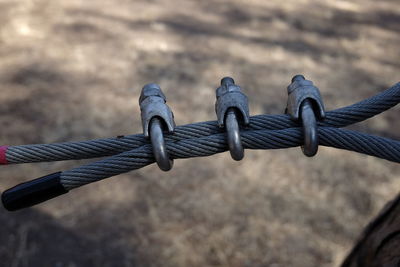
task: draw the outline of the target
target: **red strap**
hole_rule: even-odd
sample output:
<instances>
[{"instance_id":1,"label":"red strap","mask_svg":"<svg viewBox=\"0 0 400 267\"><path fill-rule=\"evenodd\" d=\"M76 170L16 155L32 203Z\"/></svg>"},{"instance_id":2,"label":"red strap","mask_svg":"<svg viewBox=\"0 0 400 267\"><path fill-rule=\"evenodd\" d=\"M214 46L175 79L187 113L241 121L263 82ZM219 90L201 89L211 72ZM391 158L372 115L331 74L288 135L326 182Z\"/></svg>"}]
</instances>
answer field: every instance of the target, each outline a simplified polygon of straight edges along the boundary
<instances>
[{"instance_id":1,"label":"red strap","mask_svg":"<svg viewBox=\"0 0 400 267\"><path fill-rule=\"evenodd\" d=\"M6 152L8 148L8 146L0 146L0 164L3 165L8 164L6 157Z\"/></svg>"}]
</instances>

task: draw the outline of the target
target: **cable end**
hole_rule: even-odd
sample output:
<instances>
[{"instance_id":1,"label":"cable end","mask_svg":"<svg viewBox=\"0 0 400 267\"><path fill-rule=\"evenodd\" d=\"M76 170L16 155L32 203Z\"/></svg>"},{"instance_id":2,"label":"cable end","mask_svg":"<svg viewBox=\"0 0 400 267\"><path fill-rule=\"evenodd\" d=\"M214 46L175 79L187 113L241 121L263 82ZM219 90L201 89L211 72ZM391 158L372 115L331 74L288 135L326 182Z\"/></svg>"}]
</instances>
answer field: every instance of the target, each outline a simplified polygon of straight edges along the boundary
<instances>
[{"instance_id":1,"label":"cable end","mask_svg":"<svg viewBox=\"0 0 400 267\"><path fill-rule=\"evenodd\" d=\"M53 198L59 196L68 192L63 186L60 181L61 172L57 172L52 174L41 177L15 186L3 192L1 199L4 207L9 211L14 211L32 206Z\"/></svg>"},{"instance_id":2,"label":"cable end","mask_svg":"<svg viewBox=\"0 0 400 267\"><path fill-rule=\"evenodd\" d=\"M6 152L8 148L8 146L0 146L0 165L4 165L8 164L7 158L6 156Z\"/></svg>"}]
</instances>

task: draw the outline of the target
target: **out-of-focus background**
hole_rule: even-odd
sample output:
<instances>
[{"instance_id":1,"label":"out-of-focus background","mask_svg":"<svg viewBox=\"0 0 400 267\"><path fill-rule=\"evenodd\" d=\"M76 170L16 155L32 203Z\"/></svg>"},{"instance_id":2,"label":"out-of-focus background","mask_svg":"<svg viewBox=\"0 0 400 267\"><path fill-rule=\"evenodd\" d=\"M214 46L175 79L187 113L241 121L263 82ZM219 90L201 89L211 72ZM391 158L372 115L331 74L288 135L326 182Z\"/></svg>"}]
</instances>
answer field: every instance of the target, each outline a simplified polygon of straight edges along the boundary
<instances>
[{"instance_id":1,"label":"out-of-focus background","mask_svg":"<svg viewBox=\"0 0 400 267\"><path fill-rule=\"evenodd\" d=\"M302 73L319 87L328 110L356 102L386 89L400 79L400 4L395 0L376 1L370 0L340 1L306 0L186 1L172 0L132 1L22 0L18 1L0 1L0 143L11 145L92 139L142 132L138 99L141 87L148 82L158 82L165 92L178 124L214 119L215 89L224 75L232 76L249 97L251 114L283 113L286 102L286 87L294 74ZM211 157L176 161L172 171L164 173L154 165L77 189L63 196L32 208L12 213L0 208L0 266L257 266L339 266L364 227L383 205L397 194L400 187L400 169L397 164L355 153L321 147L316 158L305 158L299 148L274 151L247 151L244 161L234 162L227 153ZM64 162L2 166L0 174L1 192L18 183L60 170L65 170L87 161ZM351 128L392 138L400 138L399 107Z\"/></svg>"}]
</instances>

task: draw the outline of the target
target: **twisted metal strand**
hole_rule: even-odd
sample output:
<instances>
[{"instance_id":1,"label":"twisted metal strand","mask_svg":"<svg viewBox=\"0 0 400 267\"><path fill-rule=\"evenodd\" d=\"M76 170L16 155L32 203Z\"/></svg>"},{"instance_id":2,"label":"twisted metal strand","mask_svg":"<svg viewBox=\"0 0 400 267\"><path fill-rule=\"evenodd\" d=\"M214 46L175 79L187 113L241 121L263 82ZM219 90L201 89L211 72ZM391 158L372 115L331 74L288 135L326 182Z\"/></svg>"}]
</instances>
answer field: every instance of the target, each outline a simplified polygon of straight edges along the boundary
<instances>
[{"instance_id":1,"label":"twisted metal strand","mask_svg":"<svg viewBox=\"0 0 400 267\"><path fill-rule=\"evenodd\" d=\"M106 159L75 168L61 173L61 182L65 189L70 190L83 185L94 182L116 175L144 167L154 162L151 145L145 145L135 149L121 153ZM358 152L396 162L400 162L400 141L393 140L348 130L329 127L319 127L319 136L321 145ZM242 132L241 137L244 147L248 149L279 149L300 146L303 141L303 134L301 128L288 128L279 130L251 130ZM167 150L174 159L209 156L227 151L226 135L219 133L203 137L188 139L183 139L176 142L167 142Z\"/></svg>"},{"instance_id":2,"label":"twisted metal strand","mask_svg":"<svg viewBox=\"0 0 400 267\"><path fill-rule=\"evenodd\" d=\"M78 142L72 142L49 144L44 144L13 146L8 147L6 153L7 163L22 163L65 160L90 158L108 156L131 150L150 143L142 134L135 134L122 137L101 139ZM400 102L400 82L390 88L376 95L352 105L327 112L325 120L318 123L319 126L342 127L365 120L391 108ZM177 141L207 136L217 134L223 131L219 128L216 121L203 122L185 125L176 127L174 134L166 137L166 141ZM300 127L298 123L290 119L289 115L259 115L250 117L250 130L278 130L287 128Z\"/></svg>"}]
</instances>

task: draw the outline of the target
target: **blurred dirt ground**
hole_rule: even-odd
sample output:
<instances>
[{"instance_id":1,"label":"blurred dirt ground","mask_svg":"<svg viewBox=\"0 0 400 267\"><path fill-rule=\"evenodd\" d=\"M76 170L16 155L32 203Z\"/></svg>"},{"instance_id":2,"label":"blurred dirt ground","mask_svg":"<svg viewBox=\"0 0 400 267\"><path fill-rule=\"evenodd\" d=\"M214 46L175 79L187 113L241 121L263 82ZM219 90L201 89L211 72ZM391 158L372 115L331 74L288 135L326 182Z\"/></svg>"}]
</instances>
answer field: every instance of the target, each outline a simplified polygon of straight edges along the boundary
<instances>
[{"instance_id":1,"label":"blurred dirt ground","mask_svg":"<svg viewBox=\"0 0 400 267\"><path fill-rule=\"evenodd\" d=\"M138 99L141 87L150 81L161 84L178 124L214 119L214 91L223 76L230 75L243 87L250 100L251 114L282 113L286 103L286 87L294 74L301 73L315 82L322 92L327 109L348 105L384 90L400 79L400 4L395 0L317 1L264 1L260 0L234 1L84 1L72 0L2 1L0 5L0 103L1 143L11 145L81 140L141 132ZM153 166L80 188L34 208L12 213L0 208L0 266L253 266L338 266L365 225L400 188L400 168L397 164L354 153L321 147L317 156L311 159L304 157L299 148L275 151L247 151L244 161L234 163L227 153L211 157L176 161L173 171L165 173ZM0 186L1 192L18 183L53 172L67 169L82 163L77 161L1 167ZM400 139L399 106L391 111L351 128Z\"/></svg>"}]
</instances>

